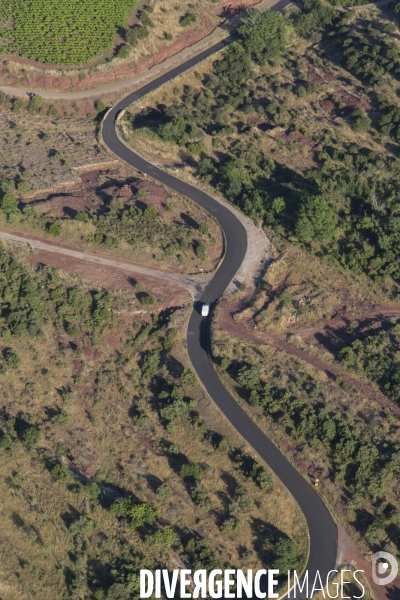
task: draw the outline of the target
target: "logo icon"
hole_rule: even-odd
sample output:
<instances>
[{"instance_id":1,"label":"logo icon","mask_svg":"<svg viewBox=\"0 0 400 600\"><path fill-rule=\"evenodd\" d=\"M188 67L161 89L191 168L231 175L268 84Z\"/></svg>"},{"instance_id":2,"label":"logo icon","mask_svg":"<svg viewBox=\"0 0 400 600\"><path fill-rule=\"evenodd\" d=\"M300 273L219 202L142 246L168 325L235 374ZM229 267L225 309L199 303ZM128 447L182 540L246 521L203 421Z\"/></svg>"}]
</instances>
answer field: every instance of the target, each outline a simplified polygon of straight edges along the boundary
<instances>
[{"instance_id":1,"label":"logo icon","mask_svg":"<svg viewBox=\"0 0 400 600\"><path fill-rule=\"evenodd\" d=\"M398 565L397 561L394 556L387 552L383 551L379 551L373 555L372 562L372 577L375 584L383 586L390 584L396 577L398 573ZM387 575L383 577L382 576L387 573Z\"/></svg>"}]
</instances>

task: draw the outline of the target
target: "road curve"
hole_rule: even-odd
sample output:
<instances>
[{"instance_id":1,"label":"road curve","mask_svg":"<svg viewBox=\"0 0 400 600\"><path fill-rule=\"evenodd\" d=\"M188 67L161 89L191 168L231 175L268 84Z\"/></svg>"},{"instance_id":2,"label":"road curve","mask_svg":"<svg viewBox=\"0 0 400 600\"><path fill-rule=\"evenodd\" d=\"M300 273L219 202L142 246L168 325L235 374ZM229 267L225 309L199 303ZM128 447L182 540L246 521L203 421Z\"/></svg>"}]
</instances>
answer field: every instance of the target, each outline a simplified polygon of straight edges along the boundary
<instances>
[{"instance_id":1,"label":"road curve","mask_svg":"<svg viewBox=\"0 0 400 600\"><path fill-rule=\"evenodd\" d=\"M212 366L207 350L208 346L208 320L201 318L196 305L189 320L187 339L189 355L193 366L210 396L233 426L275 473L296 500L306 519L309 531L310 547L307 569L309 574L309 579L312 583L318 569L323 581L330 570L335 568L337 553L337 527L329 511L317 492L299 473L271 441L258 427L239 405L223 385ZM233 213L204 192L176 178L148 162L126 146L118 137L116 131L116 120L120 112L143 96L186 71L231 42L234 36L230 36L179 66L126 97L108 112L103 125L103 140L112 152L132 166L182 194L187 196L204 208L218 220L225 234L226 242L226 254L221 266L201 296L200 301L212 305L220 298L239 268L245 256L247 248L247 237L245 229ZM296 598L306 598L301 593Z\"/></svg>"}]
</instances>

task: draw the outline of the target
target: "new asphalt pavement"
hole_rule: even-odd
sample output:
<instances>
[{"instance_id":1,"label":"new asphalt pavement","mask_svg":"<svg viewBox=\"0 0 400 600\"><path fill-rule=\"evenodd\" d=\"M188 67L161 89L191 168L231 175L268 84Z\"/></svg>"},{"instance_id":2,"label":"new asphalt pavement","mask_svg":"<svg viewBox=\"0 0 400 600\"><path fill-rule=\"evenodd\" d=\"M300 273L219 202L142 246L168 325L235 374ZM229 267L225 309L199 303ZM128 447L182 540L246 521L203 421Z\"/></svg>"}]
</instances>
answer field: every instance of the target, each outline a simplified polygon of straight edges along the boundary
<instances>
[{"instance_id":1,"label":"new asphalt pavement","mask_svg":"<svg viewBox=\"0 0 400 600\"><path fill-rule=\"evenodd\" d=\"M225 416L240 434L274 472L296 500L304 515L308 525L310 546L307 567L309 579L312 583L318 569L323 581L330 570L335 569L337 553L337 527L329 511L318 492L296 469L244 411L220 381L213 367L208 354L209 326L209 318L201 318L200 309L203 302L213 306L222 295L240 267L247 250L247 235L245 229L233 213L207 194L193 186L178 179L147 161L126 146L119 138L116 131L116 120L120 112L145 95L186 71L232 42L234 33L191 59L140 88L126 97L108 112L103 124L103 140L112 152L132 166L196 202L216 218L224 231L226 244L225 258L212 280L206 288L199 302L195 305L189 321L187 336L188 350L192 364L208 393ZM285 1L277 4L274 8L279 9L289 2ZM304 594L297 592L297 598L307 598ZM242 568L240 564L235 568Z\"/></svg>"}]
</instances>

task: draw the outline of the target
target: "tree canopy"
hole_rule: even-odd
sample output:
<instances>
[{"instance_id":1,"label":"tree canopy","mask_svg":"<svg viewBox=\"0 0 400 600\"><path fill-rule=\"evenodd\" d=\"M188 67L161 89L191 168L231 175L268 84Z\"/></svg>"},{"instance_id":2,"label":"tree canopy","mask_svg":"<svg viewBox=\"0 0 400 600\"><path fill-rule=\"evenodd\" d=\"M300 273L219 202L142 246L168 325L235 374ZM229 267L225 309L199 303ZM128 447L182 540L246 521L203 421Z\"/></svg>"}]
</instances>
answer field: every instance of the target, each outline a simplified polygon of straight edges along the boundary
<instances>
[{"instance_id":1,"label":"tree canopy","mask_svg":"<svg viewBox=\"0 0 400 600\"><path fill-rule=\"evenodd\" d=\"M279 55L285 46L286 36L286 23L278 13L269 11L261 12L253 9L248 17L243 19L243 25L238 29L244 40L244 47L254 60L258 62Z\"/></svg>"}]
</instances>

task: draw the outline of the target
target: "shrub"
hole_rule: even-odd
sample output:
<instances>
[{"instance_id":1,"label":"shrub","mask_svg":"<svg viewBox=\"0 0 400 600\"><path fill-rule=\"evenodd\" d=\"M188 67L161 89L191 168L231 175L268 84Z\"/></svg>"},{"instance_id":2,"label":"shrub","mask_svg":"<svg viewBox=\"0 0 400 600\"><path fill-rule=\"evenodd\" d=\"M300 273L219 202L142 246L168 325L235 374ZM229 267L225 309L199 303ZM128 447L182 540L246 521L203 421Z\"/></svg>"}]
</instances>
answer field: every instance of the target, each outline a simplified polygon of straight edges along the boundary
<instances>
[{"instance_id":1,"label":"shrub","mask_svg":"<svg viewBox=\"0 0 400 600\"><path fill-rule=\"evenodd\" d=\"M155 304L155 299L153 295L145 294L140 297L140 304L144 306L151 306Z\"/></svg>"},{"instance_id":2,"label":"shrub","mask_svg":"<svg viewBox=\"0 0 400 600\"><path fill-rule=\"evenodd\" d=\"M200 465L196 463L189 463L184 465L183 465L180 470L179 475L182 479L189 479L200 480L202 474L202 470Z\"/></svg>"},{"instance_id":3,"label":"shrub","mask_svg":"<svg viewBox=\"0 0 400 600\"><path fill-rule=\"evenodd\" d=\"M145 218L150 219L154 219L157 217L158 213L155 207L153 206L149 206L144 210L143 214Z\"/></svg>"},{"instance_id":4,"label":"shrub","mask_svg":"<svg viewBox=\"0 0 400 600\"><path fill-rule=\"evenodd\" d=\"M138 41L147 38L149 35L149 31L147 26L143 25L139 25L134 27L127 30L125 34L126 41L133 47L137 46Z\"/></svg>"},{"instance_id":5,"label":"shrub","mask_svg":"<svg viewBox=\"0 0 400 600\"><path fill-rule=\"evenodd\" d=\"M154 26L154 24L148 13L144 11L140 13L139 18L140 22L145 26L153 28Z\"/></svg>"},{"instance_id":6,"label":"shrub","mask_svg":"<svg viewBox=\"0 0 400 600\"><path fill-rule=\"evenodd\" d=\"M12 109L14 112L18 112L20 110L25 106L23 101L20 99L14 99L13 103L12 104Z\"/></svg>"},{"instance_id":7,"label":"shrub","mask_svg":"<svg viewBox=\"0 0 400 600\"><path fill-rule=\"evenodd\" d=\"M0 208L5 214L10 215L11 213L15 213L17 211L18 203L17 199L15 198L13 194L9 193L5 193L1 196L0 203Z\"/></svg>"},{"instance_id":8,"label":"shrub","mask_svg":"<svg viewBox=\"0 0 400 600\"><path fill-rule=\"evenodd\" d=\"M51 474L53 479L58 482L63 483L64 483L68 482L71 478L71 474L67 466L62 462L58 462L51 470Z\"/></svg>"},{"instance_id":9,"label":"shrub","mask_svg":"<svg viewBox=\"0 0 400 600\"><path fill-rule=\"evenodd\" d=\"M175 329L171 328L170 330L169 328L164 339L163 346L164 350L168 350L171 349L177 336L177 332Z\"/></svg>"},{"instance_id":10,"label":"shrub","mask_svg":"<svg viewBox=\"0 0 400 600\"><path fill-rule=\"evenodd\" d=\"M130 55L130 50L129 45L125 44L120 47L116 54L117 58L121 58L121 59L125 58Z\"/></svg>"},{"instance_id":11,"label":"shrub","mask_svg":"<svg viewBox=\"0 0 400 600\"><path fill-rule=\"evenodd\" d=\"M40 440L41 436L41 432L35 427L28 427L30 428L26 429L22 437L23 441L27 446L31 447L33 446Z\"/></svg>"},{"instance_id":12,"label":"shrub","mask_svg":"<svg viewBox=\"0 0 400 600\"><path fill-rule=\"evenodd\" d=\"M8 348L3 351L3 355L6 363L9 368L13 369L17 369L19 366L21 362L21 360L12 348Z\"/></svg>"},{"instance_id":13,"label":"shrub","mask_svg":"<svg viewBox=\"0 0 400 600\"><path fill-rule=\"evenodd\" d=\"M95 106L96 109L98 113L101 113L105 111L106 109L107 108L105 103L100 99L96 101Z\"/></svg>"},{"instance_id":14,"label":"shrub","mask_svg":"<svg viewBox=\"0 0 400 600\"><path fill-rule=\"evenodd\" d=\"M57 108L53 105L50 105L47 112L48 116L53 117L58 117L59 115Z\"/></svg>"},{"instance_id":15,"label":"shrub","mask_svg":"<svg viewBox=\"0 0 400 600\"><path fill-rule=\"evenodd\" d=\"M162 529L156 532L153 537L154 543L165 548L170 548L176 537L177 536L171 526L167 526Z\"/></svg>"},{"instance_id":16,"label":"shrub","mask_svg":"<svg viewBox=\"0 0 400 600\"><path fill-rule=\"evenodd\" d=\"M61 232L61 226L55 223L52 223L48 225L47 230L49 233L55 236L59 236Z\"/></svg>"},{"instance_id":17,"label":"shrub","mask_svg":"<svg viewBox=\"0 0 400 600\"><path fill-rule=\"evenodd\" d=\"M196 256L202 260L205 260L206 258L206 246L203 241L199 241L195 248L195 250Z\"/></svg>"},{"instance_id":18,"label":"shrub","mask_svg":"<svg viewBox=\"0 0 400 600\"><path fill-rule=\"evenodd\" d=\"M197 383L197 378L195 373L194 373L192 369L188 368L186 368L183 372L182 377L182 381L187 385L194 387L196 387L198 382Z\"/></svg>"},{"instance_id":19,"label":"shrub","mask_svg":"<svg viewBox=\"0 0 400 600\"><path fill-rule=\"evenodd\" d=\"M44 103L44 99L40 96L38 95L34 95L30 100L28 107L28 110L33 112L38 110L43 104Z\"/></svg>"},{"instance_id":20,"label":"shrub","mask_svg":"<svg viewBox=\"0 0 400 600\"><path fill-rule=\"evenodd\" d=\"M156 492L157 494L160 498L165 499L169 498L172 494L172 489L167 484L163 484L158 487Z\"/></svg>"},{"instance_id":21,"label":"shrub","mask_svg":"<svg viewBox=\"0 0 400 600\"><path fill-rule=\"evenodd\" d=\"M197 18L195 14L191 13L187 13L187 14L180 18L180 24L182 27L186 27L190 25L195 22L196 22Z\"/></svg>"},{"instance_id":22,"label":"shrub","mask_svg":"<svg viewBox=\"0 0 400 600\"><path fill-rule=\"evenodd\" d=\"M280 295L279 297L280 301L283 306L290 305L293 303L293 297L292 295L288 290L284 290Z\"/></svg>"}]
</instances>

